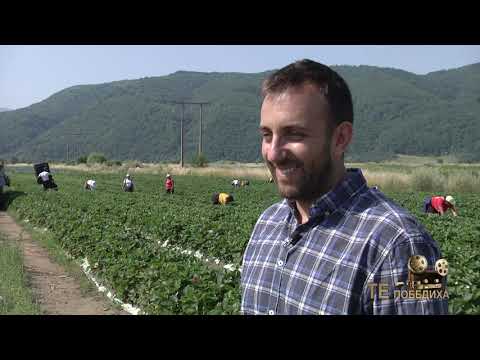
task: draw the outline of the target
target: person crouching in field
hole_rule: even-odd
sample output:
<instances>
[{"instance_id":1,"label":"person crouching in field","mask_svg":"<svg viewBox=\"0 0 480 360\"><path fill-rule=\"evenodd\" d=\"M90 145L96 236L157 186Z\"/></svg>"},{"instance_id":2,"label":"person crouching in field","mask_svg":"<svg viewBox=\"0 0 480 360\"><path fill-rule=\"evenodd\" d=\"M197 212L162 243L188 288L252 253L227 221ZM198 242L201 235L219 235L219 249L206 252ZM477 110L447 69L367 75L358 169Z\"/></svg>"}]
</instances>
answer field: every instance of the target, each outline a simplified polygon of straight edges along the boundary
<instances>
[{"instance_id":1,"label":"person crouching in field","mask_svg":"<svg viewBox=\"0 0 480 360\"><path fill-rule=\"evenodd\" d=\"M92 191L96 189L96 182L95 180L89 179L84 184L84 189L86 190L90 190Z\"/></svg>"},{"instance_id":2,"label":"person crouching in field","mask_svg":"<svg viewBox=\"0 0 480 360\"><path fill-rule=\"evenodd\" d=\"M444 215L450 208L454 216L458 216L457 210L455 206L455 199L450 195L445 197L443 196L438 196L428 197L424 199L424 205L423 209L425 213L431 213L435 214Z\"/></svg>"},{"instance_id":3,"label":"person crouching in field","mask_svg":"<svg viewBox=\"0 0 480 360\"><path fill-rule=\"evenodd\" d=\"M174 182L170 174L167 174L166 177L165 185L166 193L174 194Z\"/></svg>"},{"instance_id":4,"label":"person crouching in field","mask_svg":"<svg viewBox=\"0 0 480 360\"><path fill-rule=\"evenodd\" d=\"M43 190L45 191L49 189L58 190L58 186L56 185L50 172L45 171L41 171L43 172L40 172L37 178L37 183L44 185L43 186Z\"/></svg>"},{"instance_id":5,"label":"person crouching in field","mask_svg":"<svg viewBox=\"0 0 480 360\"><path fill-rule=\"evenodd\" d=\"M233 187L240 187L249 186L249 180L242 180L234 179L231 184L232 184Z\"/></svg>"},{"instance_id":6,"label":"person crouching in field","mask_svg":"<svg viewBox=\"0 0 480 360\"><path fill-rule=\"evenodd\" d=\"M126 192L133 192L134 190L134 184L129 174L126 174L126 176L123 181L122 186L123 191Z\"/></svg>"},{"instance_id":7,"label":"person crouching in field","mask_svg":"<svg viewBox=\"0 0 480 360\"><path fill-rule=\"evenodd\" d=\"M234 201L234 200L233 196L227 193L222 193L214 193L212 197L212 201L214 205L216 204L225 205Z\"/></svg>"}]
</instances>

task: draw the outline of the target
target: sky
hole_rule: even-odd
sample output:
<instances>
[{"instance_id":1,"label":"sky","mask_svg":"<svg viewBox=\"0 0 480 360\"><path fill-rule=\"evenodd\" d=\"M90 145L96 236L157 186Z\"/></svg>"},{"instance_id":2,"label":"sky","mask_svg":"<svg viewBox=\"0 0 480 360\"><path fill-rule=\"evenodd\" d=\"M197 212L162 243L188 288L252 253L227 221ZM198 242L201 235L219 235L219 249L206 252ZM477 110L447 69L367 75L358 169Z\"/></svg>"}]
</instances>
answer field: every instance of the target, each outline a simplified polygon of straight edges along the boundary
<instances>
[{"instance_id":1,"label":"sky","mask_svg":"<svg viewBox=\"0 0 480 360\"><path fill-rule=\"evenodd\" d=\"M298 59L308 58L329 65L366 65L395 68L421 75L436 71L456 68L470 64L480 62L480 46L468 45L434 45L430 46L420 45L349 45L328 45L283 45L230 45L167 45L76 45L72 46L64 45L0 45L0 108L18 109L43 100L57 92L71 86L85 84L96 84L120 80L167 75L180 70L207 72L234 72L253 73L280 68Z\"/></svg>"}]
</instances>

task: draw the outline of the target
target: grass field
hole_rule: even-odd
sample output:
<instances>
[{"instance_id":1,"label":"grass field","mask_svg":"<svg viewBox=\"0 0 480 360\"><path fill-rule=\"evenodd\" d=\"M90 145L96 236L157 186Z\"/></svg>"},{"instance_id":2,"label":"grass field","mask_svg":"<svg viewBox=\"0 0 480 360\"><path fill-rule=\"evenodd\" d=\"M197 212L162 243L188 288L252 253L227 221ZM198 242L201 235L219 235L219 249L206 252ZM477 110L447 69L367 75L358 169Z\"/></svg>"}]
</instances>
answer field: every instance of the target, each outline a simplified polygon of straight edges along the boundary
<instances>
[{"instance_id":1,"label":"grass field","mask_svg":"<svg viewBox=\"0 0 480 360\"><path fill-rule=\"evenodd\" d=\"M31 293L29 289L23 265L23 258L20 250L13 244L0 235L0 315L15 315L40 314L40 310L38 306L34 301Z\"/></svg>"},{"instance_id":2,"label":"grass field","mask_svg":"<svg viewBox=\"0 0 480 360\"><path fill-rule=\"evenodd\" d=\"M191 255L172 250L172 245L238 266L254 224L262 211L279 199L274 184L268 184L261 178L252 178L250 187L233 190L230 184L231 178L214 175L175 175L176 189L174 196L163 192L164 173L133 172L137 187L136 193L122 193L120 187L124 171L106 172L90 169L80 172L65 170L54 175L61 191L44 193L35 182L32 173L11 172L12 185L9 196L10 209L37 227L46 228L53 239L72 255L80 259L87 257L94 268L96 275L125 301L140 307L149 314L237 314L240 305L239 272L227 270ZM454 192L461 212L459 218L430 216L421 213L422 200L429 192L394 188L384 189L387 195L412 212L425 226L439 244L443 254L450 264L449 282L450 312L454 314L480 314L480 197L477 192ZM233 192L235 204L224 207L210 205L211 193L219 191ZM97 179L98 189L94 192L85 192L81 187L87 177Z\"/></svg>"}]
</instances>

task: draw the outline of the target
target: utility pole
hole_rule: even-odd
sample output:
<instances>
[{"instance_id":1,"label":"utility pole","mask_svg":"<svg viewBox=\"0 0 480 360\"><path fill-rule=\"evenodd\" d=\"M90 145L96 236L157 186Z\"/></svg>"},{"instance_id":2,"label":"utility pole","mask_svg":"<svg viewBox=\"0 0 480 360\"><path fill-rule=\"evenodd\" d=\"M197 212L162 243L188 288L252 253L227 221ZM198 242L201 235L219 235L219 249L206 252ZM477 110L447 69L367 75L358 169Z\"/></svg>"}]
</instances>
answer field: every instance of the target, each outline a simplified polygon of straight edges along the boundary
<instances>
[{"instance_id":1,"label":"utility pole","mask_svg":"<svg viewBox=\"0 0 480 360\"><path fill-rule=\"evenodd\" d=\"M203 103L200 103L200 114L199 131L199 146L198 151L199 157L202 153L202 134L203 130L202 121L202 117Z\"/></svg>"},{"instance_id":2,"label":"utility pole","mask_svg":"<svg viewBox=\"0 0 480 360\"><path fill-rule=\"evenodd\" d=\"M80 144L77 142L73 142L70 144L71 140L69 139L67 142L67 162L69 162L71 156L74 161L75 159L75 154L77 155L77 159L80 155ZM69 137L73 137L77 139L82 136L92 134L92 132L87 132L79 130L75 130L78 131L82 131L80 132L65 133L64 136ZM75 146L76 143L76 148Z\"/></svg>"},{"instance_id":3,"label":"utility pole","mask_svg":"<svg viewBox=\"0 0 480 360\"><path fill-rule=\"evenodd\" d=\"M184 121L185 103L182 103L182 110L181 127L180 150L181 148L180 155L180 165L183 169L184 163L184 157L183 159L184 151L183 139L184 133L184 125L183 127Z\"/></svg>"},{"instance_id":4,"label":"utility pole","mask_svg":"<svg viewBox=\"0 0 480 360\"><path fill-rule=\"evenodd\" d=\"M200 105L200 123L199 146L199 155L202 151L202 110L203 110L202 106L210 103L206 102L198 102L176 101L160 101L160 103L182 105L182 109L180 142L180 166L183 167L184 165L184 120L185 106L186 104L191 105Z\"/></svg>"},{"instance_id":5,"label":"utility pole","mask_svg":"<svg viewBox=\"0 0 480 360\"><path fill-rule=\"evenodd\" d=\"M67 140L67 164L70 160L70 158L71 156L73 160L75 156L75 142L72 142L71 145L72 145L70 148L70 144L71 140ZM74 136L72 137L83 135L85 134L75 133L66 133L65 136ZM77 146L77 152L78 150L78 144Z\"/></svg>"}]
</instances>

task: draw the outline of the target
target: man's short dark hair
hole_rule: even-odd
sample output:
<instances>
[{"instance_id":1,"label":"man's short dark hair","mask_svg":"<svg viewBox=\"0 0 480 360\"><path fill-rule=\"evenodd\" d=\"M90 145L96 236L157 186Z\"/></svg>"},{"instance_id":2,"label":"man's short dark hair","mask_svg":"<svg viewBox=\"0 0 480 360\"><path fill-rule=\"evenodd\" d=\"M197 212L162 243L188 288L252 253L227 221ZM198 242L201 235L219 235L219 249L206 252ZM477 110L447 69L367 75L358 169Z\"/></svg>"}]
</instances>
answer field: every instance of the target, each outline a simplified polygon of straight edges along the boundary
<instances>
[{"instance_id":1,"label":"man's short dark hair","mask_svg":"<svg viewBox=\"0 0 480 360\"><path fill-rule=\"evenodd\" d=\"M271 94L279 94L291 87L298 87L307 84L313 84L322 91L329 105L332 120L334 127L338 126L341 122L346 121L353 123L353 105L351 93L345 80L337 73L329 67L320 63L307 59L303 59L290 64L272 74L263 82L262 89L262 94L264 97Z\"/></svg>"}]
</instances>

